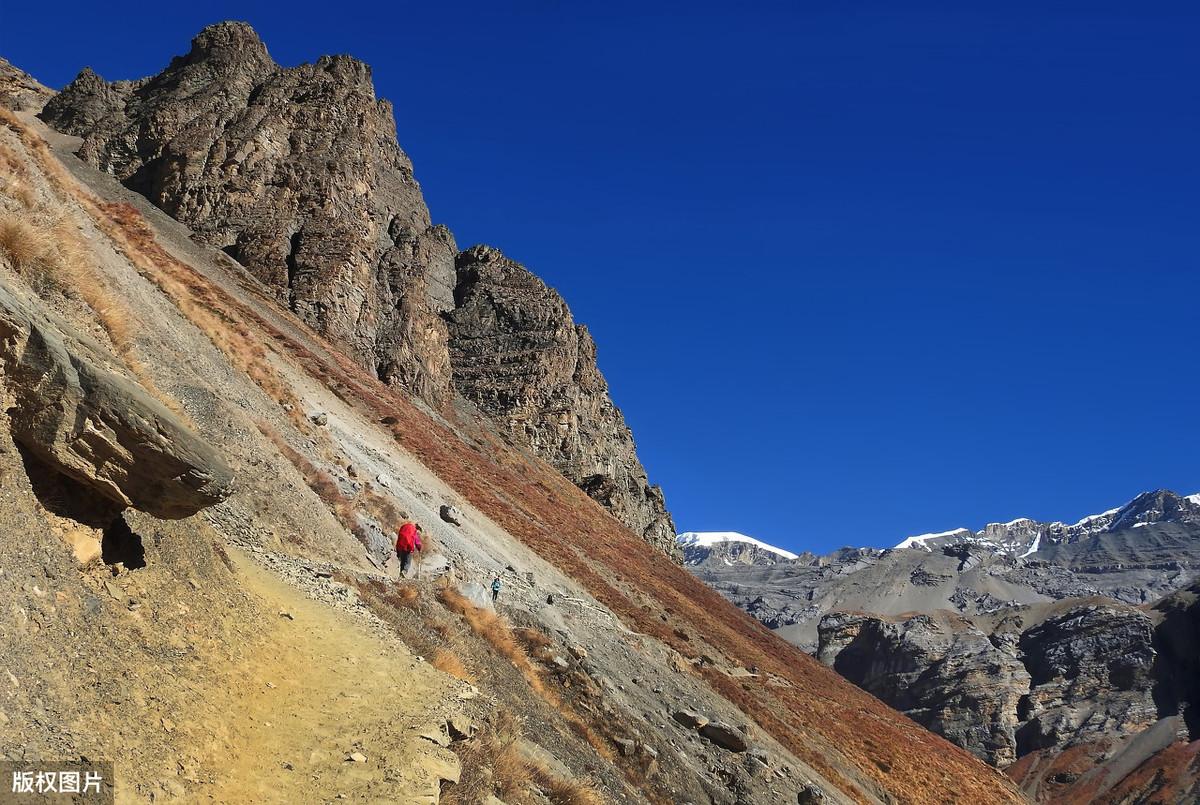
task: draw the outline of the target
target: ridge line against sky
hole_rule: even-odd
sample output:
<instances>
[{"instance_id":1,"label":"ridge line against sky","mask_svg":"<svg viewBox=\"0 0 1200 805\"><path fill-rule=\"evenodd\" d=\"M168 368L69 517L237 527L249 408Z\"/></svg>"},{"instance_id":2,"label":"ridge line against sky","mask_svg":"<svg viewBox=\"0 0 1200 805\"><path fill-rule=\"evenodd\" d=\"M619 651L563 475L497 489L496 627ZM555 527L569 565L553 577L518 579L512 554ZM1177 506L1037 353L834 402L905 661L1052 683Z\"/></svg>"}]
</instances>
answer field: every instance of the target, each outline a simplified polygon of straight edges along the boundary
<instances>
[{"instance_id":1,"label":"ridge line against sky","mask_svg":"<svg viewBox=\"0 0 1200 805\"><path fill-rule=\"evenodd\" d=\"M1194 369L1200 268L1195 188L1200 186L1198 10L1179 3L1138 10L1115 2L1055 7L1021 4L986 10L925 5L804 8L767 2L750 14L707 3L652 11L621 3L585 12L554 3L405 5L332 15L322 4L218 3L131 16L71 3L5 7L0 53L48 84L61 86L88 64L109 80L156 74L206 23L246 18L284 66L346 51L372 65L377 91L395 104L400 143L412 158L435 221L448 224L463 247L482 241L497 246L556 287L596 338L601 364L653 481L662 484L680 531L735 530L793 551L887 544L946 525L1030 518L1071 521L1072 512L1100 512L1149 489L1198 490L1200 382Z\"/></svg>"}]
</instances>

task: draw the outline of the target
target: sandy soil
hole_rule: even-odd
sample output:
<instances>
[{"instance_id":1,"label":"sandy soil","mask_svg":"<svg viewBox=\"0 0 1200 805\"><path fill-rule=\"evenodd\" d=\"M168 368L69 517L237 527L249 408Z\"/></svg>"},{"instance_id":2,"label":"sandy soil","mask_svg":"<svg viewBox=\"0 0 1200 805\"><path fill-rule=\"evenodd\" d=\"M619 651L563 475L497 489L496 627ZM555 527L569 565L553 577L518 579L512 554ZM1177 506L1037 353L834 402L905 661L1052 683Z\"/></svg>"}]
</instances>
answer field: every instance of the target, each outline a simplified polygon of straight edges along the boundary
<instances>
[{"instance_id":1,"label":"sandy soil","mask_svg":"<svg viewBox=\"0 0 1200 805\"><path fill-rule=\"evenodd\" d=\"M420 735L443 724L459 697L453 681L413 655L400 643L372 632L348 614L308 599L239 552L231 552L246 589L269 612L278 612L276 622L226 673L227 686L195 700L193 711L180 713L180 722L194 723L192 753L207 767L219 769L216 783L200 790L214 802L329 802L341 797L354 801L436 802L437 773L457 764L452 754ZM362 763L348 758L354 753L366 758Z\"/></svg>"}]
</instances>

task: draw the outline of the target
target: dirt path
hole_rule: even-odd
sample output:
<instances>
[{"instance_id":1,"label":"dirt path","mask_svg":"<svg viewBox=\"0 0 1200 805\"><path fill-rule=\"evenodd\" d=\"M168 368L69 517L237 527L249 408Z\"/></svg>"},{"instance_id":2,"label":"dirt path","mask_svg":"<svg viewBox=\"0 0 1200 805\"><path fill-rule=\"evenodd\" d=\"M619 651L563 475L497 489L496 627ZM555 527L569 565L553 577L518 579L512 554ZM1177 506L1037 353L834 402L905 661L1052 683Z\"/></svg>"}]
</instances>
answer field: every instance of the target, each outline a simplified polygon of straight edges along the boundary
<instances>
[{"instance_id":1,"label":"dirt path","mask_svg":"<svg viewBox=\"0 0 1200 805\"><path fill-rule=\"evenodd\" d=\"M213 802L327 802L342 801L435 802L439 774L446 777L457 764L453 754L420 735L441 726L460 701L455 681L415 657L399 643L374 633L347 613L309 599L243 555L231 552L246 590L262 602L265 632L257 643L243 648L238 662L228 670L225 687L197 701L198 712L180 714L198 727L190 733L204 736L188 753L199 768L218 770L214 782L199 789L201 796ZM185 767L180 774L186 782L198 772ZM171 792L184 797L186 788Z\"/></svg>"}]
</instances>

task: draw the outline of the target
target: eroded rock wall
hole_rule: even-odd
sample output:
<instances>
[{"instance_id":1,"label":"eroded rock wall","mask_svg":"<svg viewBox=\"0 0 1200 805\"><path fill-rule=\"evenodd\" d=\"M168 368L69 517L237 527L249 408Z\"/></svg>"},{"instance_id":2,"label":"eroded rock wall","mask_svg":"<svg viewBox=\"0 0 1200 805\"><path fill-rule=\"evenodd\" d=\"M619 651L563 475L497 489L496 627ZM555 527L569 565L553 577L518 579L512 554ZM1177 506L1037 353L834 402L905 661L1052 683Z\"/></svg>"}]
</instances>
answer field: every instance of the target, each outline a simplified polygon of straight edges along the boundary
<instances>
[{"instance_id":1,"label":"eroded rock wall","mask_svg":"<svg viewBox=\"0 0 1200 805\"><path fill-rule=\"evenodd\" d=\"M650 484L637 454L631 431L611 398L604 378L596 365L596 346L585 326L576 324L563 298L529 271L491 247L477 246L460 254L457 261L456 307L449 318L451 360L456 389L504 428L513 439L535 451L637 533L663 551L677 556L673 525L660 488Z\"/></svg>"}]
</instances>

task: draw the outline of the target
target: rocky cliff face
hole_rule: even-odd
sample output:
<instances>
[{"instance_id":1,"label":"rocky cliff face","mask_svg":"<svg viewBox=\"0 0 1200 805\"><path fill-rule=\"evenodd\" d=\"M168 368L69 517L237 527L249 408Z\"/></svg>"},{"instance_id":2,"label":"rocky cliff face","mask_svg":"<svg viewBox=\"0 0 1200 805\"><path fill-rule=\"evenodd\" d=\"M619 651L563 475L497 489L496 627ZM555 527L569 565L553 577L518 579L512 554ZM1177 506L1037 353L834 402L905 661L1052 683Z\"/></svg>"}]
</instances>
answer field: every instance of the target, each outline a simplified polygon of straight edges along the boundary
<instances>
[{"instance_id":1,"label":"rocky cliff face","mask_svg":"<svg viewBox=\"0 0 1200 805\"><path fill-rule=\"evenodd\" d=\"M1017 759L1018 706L1029 688L1030 677L1012 645L993 645L985 634L966 621L945 613L924 614L897 621L863 614L837 613L821 619L818 657L843 676L922 724L995 766L1006 766Z\"/></svg>"},{"instance_id":2,"label":"rocky cliff face","mask_svg":"<svg viewBox=\"0 0 1200 805\"><path fill-rule=\"evenodd\" d=\"M1113 602L1006 610L989 623L979 625L943 612L898 618L852 613L833 613L821 619L818 657L846 677L919 722L1000 768L1033 751L1048 750L1057 753L1076 745L1098 743L1148 730L1159 720L1177 714L1160 708L1156 702L1156 653L1153 621L1146 613Z\"/></svg>"},{"instance_id":3,"label":"rocky cliff face","mask_svg":"<svg viewBox=\"0 0 1200 805\"><path fill-rule=\"evenodd\" d=\"M596 347L585 326L577 325L561 296L522 266L491 248L478 245L458 255L454 311L449 315L450 351L455 389L498 423L516 441L531 448L650 543L668 553L676 553L674 527L659 487L651 485L637 456L632 434L610 397L605 380L596 365Z\"/></svg>"},{"instance_id":4,"label":"rocky cliff face","mask_svg":"<svg viewBox=\"0 0 1200 805\"><path fill-rule=\"evenodd\" d=\"M205 29L193 40L191 50L154 78L107 83L88 68L46 105L40 117L60 131L84 138L77 155L115 177L244 265L295 313L386 382L402 385L442 410L457 392L473 402L519 443L533 449L644 538L674 556L674 529L659 487L649 484L629 431L595 363L595 345L584 327L575 324L563 299L525 269L482 246L459 254L450 231L432 223L410 161L397 144L392 107L376 98L368 66L352 58L338 55L288 69L276 65L255 32L244 23L225 22Z\"/></svg>"},{"instance_id":5,"label":"rocky cliff face","mask_svg":"<svg viewBox=\"0 0 1200 805\"><path fill-rule=\"evenodd\" d=\"M455 246L446 229L432 225L409 159L398 147L390 104L376 100L369 67L353 58L338 55L286 70L275 64L255 32L243 23L224 23L206 28L193 40L191 50L153 78L108 83L87 69L46 106L41 117L60 131L84 137L78 155L111 174L241 262L307 323L341 345L383 379L402 383L433 402L444 402L450 390L441 313L450 308Z\"/></svg>"}]
</instances>

